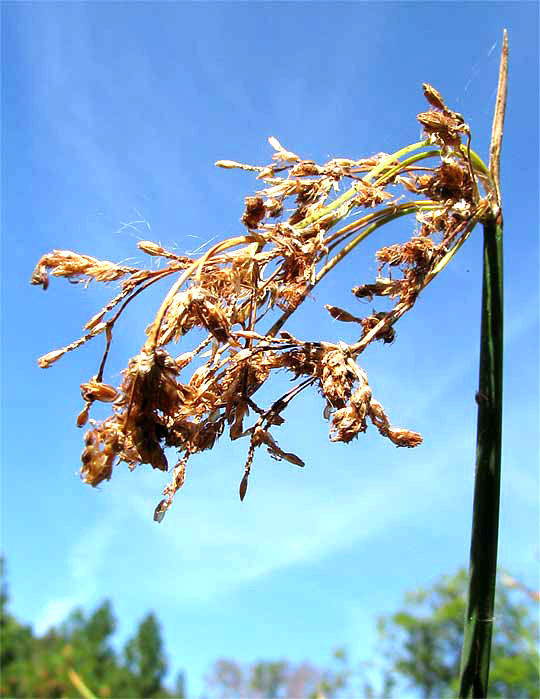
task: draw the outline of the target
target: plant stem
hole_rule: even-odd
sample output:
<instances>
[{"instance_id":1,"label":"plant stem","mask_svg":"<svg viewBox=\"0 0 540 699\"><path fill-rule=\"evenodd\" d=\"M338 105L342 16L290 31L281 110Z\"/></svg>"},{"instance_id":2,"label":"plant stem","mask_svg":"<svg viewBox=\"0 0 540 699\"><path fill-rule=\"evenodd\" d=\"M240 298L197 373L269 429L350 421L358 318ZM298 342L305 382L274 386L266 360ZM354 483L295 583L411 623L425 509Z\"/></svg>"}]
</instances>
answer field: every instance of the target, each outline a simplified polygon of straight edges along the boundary
<instances>
[{"instance_id":1,"label":"plant stem","mask_svg":"<svg viewBox=\"0 0 540 699\"><path fill-rule=\"evenodd\" d=\"M492 201L491 210L484 224L483 281L479 384L477 396L478 408L476 470L470 559L469 586L461 664L459 695L460 699L471 697L482 699L487 696L495 595L500 492L502 425L503 348L503 224L500 203L499 158L502 139L506 93L508 49L506 29L504 34L498 92L490 152L490 174L496 188L496 201Z\"/></svg>"},{"instance_id":2,"label":"plant stem","mask_svg":"<svg viewBox=\"0 0 540 699\"><path fill-rule=\"evenodd\" d=\"M484 224L484 255L479 388L477 395L478 409L476 470L470 560L470 576L462 655L459 697L483 698L487 696L495 591L497 555L500 488L502 426L503 332L503 304L502 221L491 217Z\"/></svg>"}]
</instances>

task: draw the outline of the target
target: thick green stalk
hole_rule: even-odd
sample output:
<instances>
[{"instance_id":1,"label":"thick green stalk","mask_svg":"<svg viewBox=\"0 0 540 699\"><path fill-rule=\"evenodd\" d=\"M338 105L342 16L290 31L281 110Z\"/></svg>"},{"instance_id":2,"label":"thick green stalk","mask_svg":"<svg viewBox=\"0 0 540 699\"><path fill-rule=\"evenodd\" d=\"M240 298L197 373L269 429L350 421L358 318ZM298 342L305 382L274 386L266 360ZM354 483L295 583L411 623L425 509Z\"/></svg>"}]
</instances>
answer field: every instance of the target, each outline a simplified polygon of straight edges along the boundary
<instances>
[{"instance_id":1,"label":"thick green stalk","mask_svg":"<svg viewBox=\"0 0 540 699\"><path fill-rule=\"evenodd\" d=\"M478 411L476 469L470 560L469 592L465 623L461 668L459 697L485 698L487 694L494 608L497 556L500 489L502 427L503 342L503 231L502 216L491 215L484 223L483 281L479 389L477 395Z\"/></svg>"},{"instance_id":2,"label":"thick green stalk","mask_svg":"<svg viewBox=\"0 0 540 699\"><path fill-rule=\"evenodd\" d=\"M490 212L484 222L483 284L478 405L476 470L470 559L469 586L461 664L459 698L472 697L481 699L487 696L495 598L501 466L503 366L503 225L500 183L500 156L503 136L507 89L508 63L508 36L505 28L503 37L498 87L490 146L489 179L493 188L489 194Z\"/></svg>"}]
</instances>

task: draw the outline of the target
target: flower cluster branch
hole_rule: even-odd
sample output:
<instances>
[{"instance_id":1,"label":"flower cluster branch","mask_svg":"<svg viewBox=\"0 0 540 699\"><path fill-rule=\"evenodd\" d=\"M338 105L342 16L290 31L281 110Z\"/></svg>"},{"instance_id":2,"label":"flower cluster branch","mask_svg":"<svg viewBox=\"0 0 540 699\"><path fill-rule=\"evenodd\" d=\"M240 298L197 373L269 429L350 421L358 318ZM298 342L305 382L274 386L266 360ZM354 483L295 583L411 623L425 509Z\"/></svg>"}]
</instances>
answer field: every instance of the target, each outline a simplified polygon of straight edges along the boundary
<instances>
[{"instance_id":1,"label":"flower cluster branch","mask_svg":"<svg viewBox=\"0 0 540 699\"><path fill-rule=\"evenodd\" d=\"M487 169L470 147L470 131L462 116L449 109L436 89L424 84L424 92L432 108L418 116L427 138L391 154L381 153L362 159L335 158L320 165L284 148L275 137L268 140L274 151L271 163L260 167L222 159L217 166L253 171L264 186L246 199L242 220L246 232L218 243L196 258L176 254L151 241L139 242L140 251L164 261L158 269L133 268L58 249L45 255L39 261L30 281L47 289L50 274L83 283L120 281L119 293L85 325L85 334L77 341L38 359L40 367L48 367L66 353L100 334L106 343L97 374L80 386L84 405L76 424L83 428L95 401L111 403L112 414L102 422L90 419L91 429L86 432L81 471L82 479L93 486L111 478L115 464L122 460L132 469L140 463L167 472L166 447L177 449L178 461L153 517L160 522L184 482L187 463L193 455L213 447L227 429L230 439L247 438L249 445L239 494L243 500L256 448L264 446L273 457L303 467L302 459L279 446L274 435L290 402L304 389L314 385L323 397L332 441L349 442L367 429L368 421L397 446L414 448L423 440L415 431L392 426L381 404L373 397L366 373L358 363L359 356L372 341L392 342L395 322L412 308L420 292L444 268L486 212L493 189ZM359 324L360 337L354 344L327 342L319 338L298 339L282 327L310 294L316 284L372 232L393 219L413 214L417 224L409 241L381 248L377 253L378 277L351 290L357 298L387 297L393 301L393 309L363 317L329 304L325 307L336 321ZM127 306L141 292L166 276L174 280L147 332L140 353L129 361L118 388L103 381L113 328ZM257 401L257 393L278 369L290 372L295 385L265 408ZM186 335L197 329L207 332L204 340L175 358L170 345L186 342ZM486 194L479 196L479 184Z\"/></svg>"}]
</instances>

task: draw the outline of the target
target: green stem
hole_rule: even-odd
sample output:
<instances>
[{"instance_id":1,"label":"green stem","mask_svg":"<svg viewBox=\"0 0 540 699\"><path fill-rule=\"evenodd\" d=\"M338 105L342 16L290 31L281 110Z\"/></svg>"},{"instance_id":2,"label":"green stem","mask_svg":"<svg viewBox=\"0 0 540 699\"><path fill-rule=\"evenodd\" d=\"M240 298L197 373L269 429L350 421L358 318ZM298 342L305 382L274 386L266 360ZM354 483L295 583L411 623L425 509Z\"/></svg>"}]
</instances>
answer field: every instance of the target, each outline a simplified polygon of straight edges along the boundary
<instances>
[{"instance_id":1,"label":"green stem","mask_svg":"<svg viewBox=\"0 0 540 699\"><path fill-rule=\"evenodd\" d=\"M461 664L459 698L473 697L481 699L487 696L492 631L493 627L499 517L502 426L503 341L503 225L501 216L493 214L484 223L483 281L479 389L477 395L478 409L476 471L471 542L469 589Z\"/></svg>"},{"instance_id":2,"label":"green stem","mask_svg":"<svg viewBox=\"0 0 540 699\"><path fill-rule=\"evenodd\" d=\"M315 282L311 288L317 283L339 262L348 254L363 240L374 231L378 228L402 216L414 213L420 209L425 207L420 207L414 202L410 202L404 207L402 207L398 210L390 209L386 215L382 216L370 225L365 227L353 240L348 243L332 258L325 264L317 274ZM343 242L344 238L338 244Z\"/></svg>"},{"instance_id":3,"label":"green stem","mask_svg":"<svg viewBox=\"0 0 540 699\"><path fill-rule=\"evenodd\" d=\"M364 176L363 181L368 183L374 178L386 169L396 160L404 155L419 149L428 145L428 141L425 140L411 144L404 148L399 150L385 158ZM301 230L318 220L332 211L337 209L356 195L358 191L353 185L338 198L314 214L311 215L295 226L296 229Z\"/></svg>"},{"instance_id":4,"label":"green stem","mask_svg":"<svg viewBox=\"0 0 540 699\"><path fill-rule=\"evenodd\" d=\"M386 172L377 180L375 184L379 185L386 181L391 179L395 174L421 160L433 157L440 157L441 154L440 149L433 149L428 151L424 151L413 156L411 156Z\"/></svg>"}]
</instances>

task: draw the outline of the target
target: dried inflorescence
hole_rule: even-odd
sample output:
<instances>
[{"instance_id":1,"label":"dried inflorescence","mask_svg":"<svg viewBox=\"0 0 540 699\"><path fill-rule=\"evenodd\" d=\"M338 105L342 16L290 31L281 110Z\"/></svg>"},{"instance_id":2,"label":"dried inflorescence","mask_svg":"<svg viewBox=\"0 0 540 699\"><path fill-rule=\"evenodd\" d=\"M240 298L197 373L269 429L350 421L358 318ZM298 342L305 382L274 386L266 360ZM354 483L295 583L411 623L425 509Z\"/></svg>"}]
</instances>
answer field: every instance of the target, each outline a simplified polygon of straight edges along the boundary
<instances>
[{"instance_id":1,"label":"dried inflorescence","mask_svg":"<svg viewBox=\"0 0 540 699\"><path fill-rule=\"evenodd\" d=\"M59 249L41 257L30 281L47 289L49 273L75 281L122 281L119 293L85 325L86 334L72 344L39 358L40 367L48 367L67 352L100 334L105 338L105 351L97 374L80 386L84 405L76 421L79 427L86 425L94 401L112 404L112 414L102 422L90 421L91 429L86 432L81 471L82 480L94 486L110 478L115 464L122 460L131 468L142 463L167 472L166 447L178 450L178 461L154 515L160 522L184 481L189 458L213 446L226 430L231 439L248 438L248 453L239 494L244 498L256 449L264 445L272 457L303 467L301 458L279 447L272 430L284 422L283 412L294 398L307 387L316 386L323 397L332 441L350 442L373 423L380 433L398 446L416 447L423 439L414 431L392 427L380 403L373 397L366 373L356 360L371 341L393 342L395 322L413 306L419 293L448 262L486 210L488 201L478 196L478 183L490 185L486 173L471 156L469 130L462 117L448 108L434 87L423 85L431 110L418 116L428 138L415 149L436 144L440 160L432 169L417 164L434 153L402 159L415 148L411 146L391 155L383 153L361 159L335 158L320 166L287 150L274 138L268 139L275 152L268 166L245 165L234 161L218 161L217 166L254 171L265 186L246 200L242 221L247 233L217 243L198 258L175 254L148 240L137 244L144 253L165 260L165 266L150 270L124 266ZM391 310L362 317L327 303L326 308L336 321L359 324L359 339L353 344L297 339L281 328L319 281L369 233L390 220L409 213L416 214L417 228L407 242L381 248L376 255L380 266L376 280L353 288L355 297L371 300L383 295L395 302ZM176 278L148 329L146 340L139 354L129 361L119 388L104 383L103 377L114 325L128 304L144 289L169 275ZM296 383L267 408L256 403L256 394L277 370L288 371ZM195 329L204 330L206 338L175 358L166 347L181 342ZM401 188L422 198L402 201ZM347 216L352 220L336 231L335 227ZM260 330L270 316L266 330Z\"/></svg>"}]
</instances>

